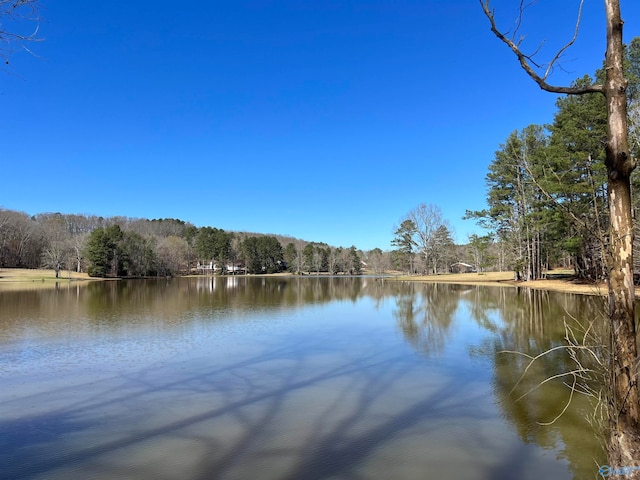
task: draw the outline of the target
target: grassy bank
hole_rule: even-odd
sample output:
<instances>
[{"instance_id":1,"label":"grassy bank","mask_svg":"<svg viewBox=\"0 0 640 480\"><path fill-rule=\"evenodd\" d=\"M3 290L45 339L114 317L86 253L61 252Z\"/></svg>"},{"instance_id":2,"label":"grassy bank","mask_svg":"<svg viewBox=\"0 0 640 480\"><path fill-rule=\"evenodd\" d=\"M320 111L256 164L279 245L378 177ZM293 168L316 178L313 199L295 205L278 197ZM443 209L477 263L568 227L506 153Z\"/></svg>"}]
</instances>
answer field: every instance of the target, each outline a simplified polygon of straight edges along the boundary
<instances>
[{"instance_id":1,"label":"grassy bank","mask_svg":"<svg viewBox=\"0 0 640 480\"><path fill-rule=\"evenodd\" d=\"M54 288L60 285L79 282L101 280L89 277L86 273L69 272L68 270L60 271L59 278L55 278L55 271L47 269L26 269L13 268L9 269L0 269L0 291L27 289Z\"/></svg>"},{"instance_id":2,"label":"grassy bank","mask_svg":"<svg viewBox=\"0 0 640 480\"><path fill-rule=\"evenodd\" d=\"M514 280L513 272L493 272L415 276L401 276L393 277L394 280L439 283L449 283L473 285L496 285L514 287L514 286L570 293L592 295L607 295L607 287L604 282L594 283L589 283L577 280L570 276L570 272L560 271L556 272L549 272L548 279L525 282L518 282ZM640 290L636 287L636 297L640 298ZM553 278L556 276L561 278Z\"/></svg>"}]
</instances>

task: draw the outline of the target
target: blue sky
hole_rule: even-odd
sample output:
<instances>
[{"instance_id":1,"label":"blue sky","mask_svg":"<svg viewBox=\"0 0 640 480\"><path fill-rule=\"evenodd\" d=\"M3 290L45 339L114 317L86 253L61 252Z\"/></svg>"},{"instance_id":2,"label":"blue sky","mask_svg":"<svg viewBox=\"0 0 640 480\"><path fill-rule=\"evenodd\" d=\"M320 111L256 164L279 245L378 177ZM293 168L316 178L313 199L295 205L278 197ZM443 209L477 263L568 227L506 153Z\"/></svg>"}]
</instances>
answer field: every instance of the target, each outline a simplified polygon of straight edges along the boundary
<instances>
[{"instance_id":1,"label":"blue sky","mask_svg":"<svg viewBox=\"0 0 640 480\"><path fill-rule=\"evenodd\" d=\"M408 211L422 202L439 205L461 243L477 229L473 221L460 220L466 210L484 208L486 170L501 142L516 128L552 121L556 96L542 92L521 70L512 54L493 36L477 0L365 1L328 0L196 1L183 4L163 1L103 2L41 0L42 42L28 46L37 56L18 50L0 73L0 123L3 176L0 206L29 213L56 212L151 218L172 217L225 229L283 234L336 245L388 249L394 227ZM539 60L547 59L572 36L578 0L541 0L528 10L521 32L527 34L524 46L531 52L545 39ZM601 66L605 48L604 2L586 1L579 40L567 54L551 81L564 84ZM640 34L640 2L622 0L626 41ZM515 18L514 0L495 0L497 23L509 30Z\"/></svg>"}]
</instances>

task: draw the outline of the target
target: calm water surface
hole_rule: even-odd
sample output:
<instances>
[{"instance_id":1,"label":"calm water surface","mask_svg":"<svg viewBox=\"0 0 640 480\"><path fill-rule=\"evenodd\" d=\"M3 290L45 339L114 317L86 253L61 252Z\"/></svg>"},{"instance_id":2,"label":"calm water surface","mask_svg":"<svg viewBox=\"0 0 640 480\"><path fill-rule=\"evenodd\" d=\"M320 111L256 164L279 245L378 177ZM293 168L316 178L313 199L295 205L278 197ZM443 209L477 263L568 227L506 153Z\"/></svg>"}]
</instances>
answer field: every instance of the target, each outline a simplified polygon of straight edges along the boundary
<instances>
[{"instance_id":1,"label":"calm water surface","mask_svg":"<svg viewBox=\"0 0 640 480\"><path fill-rule=\"evenodd\" d=\"M605 457L586 418L593 409L585 397L575 397L568 411L551 426L540 425L554 419L563 409L570 393L561 381L548 383L516 402L518 392L510 393L525 367L522 358L501 351L514 350L535 354L563 342L564 322L592 318L601 307L598 299L517 289L391 283L365 278L244 278L240 277L108 282L64 286L52 291L0 292L0 479L427 479L593 479ZM543 362L526 377L523 388L572 367L561 351Z\"/></svg>"}]
</instances>

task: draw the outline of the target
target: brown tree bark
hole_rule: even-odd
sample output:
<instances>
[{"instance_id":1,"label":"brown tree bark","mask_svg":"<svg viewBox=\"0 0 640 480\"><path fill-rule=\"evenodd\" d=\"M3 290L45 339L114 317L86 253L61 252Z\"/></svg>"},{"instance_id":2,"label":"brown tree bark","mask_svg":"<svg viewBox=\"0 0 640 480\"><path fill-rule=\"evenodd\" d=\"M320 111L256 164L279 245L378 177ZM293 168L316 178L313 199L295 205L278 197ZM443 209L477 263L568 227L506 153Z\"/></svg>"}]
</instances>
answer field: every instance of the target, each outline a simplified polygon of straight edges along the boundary
<instances>
[{"instance_id":1,"label":"brown tree bark","mask_svg":"<svg viewBox=\"0 0 640 480\"><path fill-rule=\"evenodd\" d=\"M609 462L613 465L629 466L638 464L640 460L640 399L637 382L637 350L634 314L635 291L633 281L633 227L630 176L636 165L631 155L628 142L626 79L623 70L624 49L622 32L623 23L621 17L619 0L605 0L607 23L607 49L605 62L606 78L604 93L607 99L608 131L606 158L611 225L608 273L609 283L609 311L613 349L612 394L610 415ZM640 478L640 472L634 472L634 478Z\"/></svg>"},{"instance_id":2,"label":"brown tree bark","mask_svg":"<svg viewBox=\"0 0 640 480\"><path fill-rule=\"evenodd\" d=\"M633 229L630 176L637 163L631 156L628 141L627 108L627 84L623 68L624 50L620 0L604 0L607 25L607 48L605 60L605 84L578 88L554 86L547 83L547 76L560 54L574 42L577 35L579 19L573 39L552 59L544 75L539 76L531 65L531 57L521 52L520 47L498 30L488 0L480 0L484 12L491 24L491 31L515 53L521 66L542 89L553 93L572 94L603 93L607 101L608 131L605 162L608 174L608 191L610 214L610 233L609 250L606 255L607 263L612 355L610 378L608 462L612 468L621 468L640 465L640 398L637 381L638 356L634 315L633 252ZM624 478L640 479L640 471L630 471Z\"/></svg>"}]
</instances>

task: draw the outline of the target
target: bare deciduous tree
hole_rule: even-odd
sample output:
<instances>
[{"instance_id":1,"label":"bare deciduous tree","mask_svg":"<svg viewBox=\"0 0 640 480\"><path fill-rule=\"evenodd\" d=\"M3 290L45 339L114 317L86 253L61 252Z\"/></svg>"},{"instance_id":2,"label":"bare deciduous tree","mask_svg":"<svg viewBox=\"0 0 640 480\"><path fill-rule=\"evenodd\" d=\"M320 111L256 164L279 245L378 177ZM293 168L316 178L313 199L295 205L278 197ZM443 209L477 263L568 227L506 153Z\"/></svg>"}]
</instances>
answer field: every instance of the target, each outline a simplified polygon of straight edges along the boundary
<instances>
[{"instance_id":1,"label":"bare deciduous tree","mask_svg":"<svg viewBox=\"0 0 640 480\"><path fill-rule=\"evenodd\" d=\"M330 246L330 250L328 254L328 270L330 274L336 274L339 261L339 257L338 252L336 248L331 248Z\"/></svg>"},{"instance_id":2,"label":"bare deciduous tree","mask_svg":"<svg viewBox=\"0 0 640 480\"><path fill-rule=\"evenodd\" d=\"M634 465L640 450L640 398L637 382L637 371L638 359L634 318L633 249L633 230L630 176L637 164L629 149L627 115L627 83L623 67L624 58L623 27L619 0L605 0L606 27L605 83L582 86L555 86L548 83L550 73L559 62L563 54L576 41L584 0L580 1L576 24L573 36L551 59L540 74L541 67L534 59L535 53L530 55L523 52L521 38L515 38L527 4L521 1L517 26L511 38L498 29L488 0L480 0L481 6L490 23L492 32L513 51L523 69L543 90L554 93L577 95L594 93L605 95L607 106L608 129L605 164L607 169L610 216L609 250L606 257L607 261L609 301L609 314L612 338L611 393L609 413L610 426L608 454L611 465ZM640 478L640 472L634 470L629 478Z\"/></svg>"},{"instance_id":3,"label":"bare deciduous tree","mask_svg":"<svg viewBox=\"0 0 640 480\"><path fill-rule=\"evenodd\" d=\"M440 227L444 226L448 228L448 222L443 219L441 210L437 205L421 203L408 214L408 219L412 221L415 225L419 248L424 258L426 268L430 268L433 263L433 258L435 258L435 251L438 247L436 233Z\"/></svg>"},{"instance_id":4,"label":"bare deciduous tree","mask_svg":"<svg viewBox=\"0 0 640 480\"><path fill-rule=\"evenodd\" d=\"M35 268L39 266L43 249L43 238L36 222L26 213L9 210L0 209L0 266L7 267L18 267Z\"/></svg>"},{"instance_id":5,"label":"bare deciduous tree","mask_svg":"<svg viewBox=\"0 0 640 480\"><path fill-rule=\"evenodd\" d=\"M0 0L0 58L5 64L9 64L9 58L17 46L31 52L26 45L27 43L42 40L38 36L40 22L40 18L38 12L38 4L37 0Z\"/></svg>"},{"instance_id":6,"label":"bare deciduous tree","mask_svg":"<svg viewBox=\"0 0 640 480\"><path fill-rule=\"evenodd\" d=\"M171 235L160 240L156 248L159 262L159 273L165 275L170 274L172 275L181 272L187 271L187 262L189 246L187 242L182 238Z\"/></svg>"},{"instance_id":7,"label":"bare deciduous tree","mask_svg":"<svg viewBox=\"0 0 640 480\"><path fill-rule=\"evenodd\" d=\"M49 242L49 245L43 250L42 258L43 266L53 269L55 272L55 277L59 278L60 269L61 271L69 259L70 253L69 242L62 240L54 240Z\"/></svg>"},{"instance_id":8,"label":"bare deciduous tree","mask_svg":"<svg viewBox=\"0 0 640 480\"><path fill-rule=\"evenodd\" d=\"M366 253L366 261L370 270L376 275L380 276L384 276L385 270L387 266L387 257L383 251L379 248L374 248L374 249Z\"/></svg>"},{"instance_id":9,"label":"bare deciduous tree","mask_svg":"<svg viewBox=\"0 0 640 480\"><path fill-rule=\"evenodd\" d=\"M78 273L82 271L82 266L84 254L84 249L85 249L89 234L87 233L81 233L73 236L70 241L73 259L73 263L75 264L75 268Z\"/></svg>"}]
</instances>

